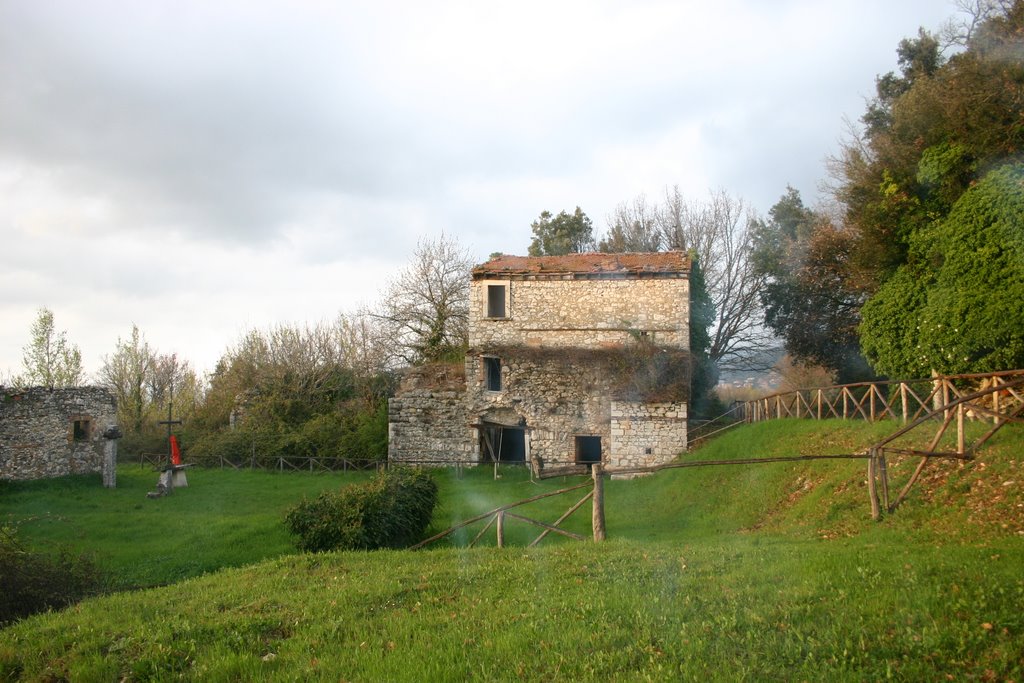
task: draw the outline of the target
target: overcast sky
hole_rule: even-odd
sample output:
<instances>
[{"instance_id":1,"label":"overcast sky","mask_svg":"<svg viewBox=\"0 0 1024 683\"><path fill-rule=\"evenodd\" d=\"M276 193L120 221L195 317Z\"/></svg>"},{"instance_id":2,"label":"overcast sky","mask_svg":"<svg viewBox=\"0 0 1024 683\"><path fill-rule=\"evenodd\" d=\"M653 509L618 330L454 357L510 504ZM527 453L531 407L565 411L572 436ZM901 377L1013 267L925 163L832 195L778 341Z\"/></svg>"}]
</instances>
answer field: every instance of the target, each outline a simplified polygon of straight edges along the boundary
<instances>
[{"instance_id":1,"label":"overcast sky","mask_svg":"<svg viewBox=\"0 0 1024 683\"><path fill-rule=\"evenodd\" d=\"M667 186L678 185L688 199L722 188L765 213L791 183L813 205L824 173L824 160L844 134L843 117L858 120L877 75L896 68L895 45L922 26L935 30L955 12L947 0L797 0L458 2L194 1L0 0L0 379L18 371L37 308L49 307L93 374L135 323L160 353L176 352L204 372L247 330L287 322L319 322L376 300L387 279L407 262L420 237L455 236L482 262L491 252L526 253L531 223L542 210L584 209L601 233L614 206L643 193L656 201Z\"/></svg>"}]
</instances>

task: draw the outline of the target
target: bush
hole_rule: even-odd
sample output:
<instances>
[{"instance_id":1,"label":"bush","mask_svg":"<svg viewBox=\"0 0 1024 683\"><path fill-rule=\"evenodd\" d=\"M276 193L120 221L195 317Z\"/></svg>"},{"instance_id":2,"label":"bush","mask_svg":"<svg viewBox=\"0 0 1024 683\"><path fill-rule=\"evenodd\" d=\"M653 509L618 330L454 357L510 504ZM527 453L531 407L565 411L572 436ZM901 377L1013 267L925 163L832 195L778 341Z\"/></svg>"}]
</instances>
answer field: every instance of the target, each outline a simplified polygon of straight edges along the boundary
<instances>
[{"instance_id":1,"label":"bush","mask_svg":"<svg viewBox=\"0 0 1024 683\"><path fill-rule=\"evenodd\" d=\"M0 626L35 613L66 607L88 596L100 593L104 583L101 573L91 560L83 556L76 556L65 550L52 556L26 550L17 538L16 529L4 525L0 530L0 597Z\"/></svg>"},{"instance_id":2,"label":"bush","mask_svg":"<svg viewBox=\"0 0 1024 683\"><path fill-rule=\"evenodd\" d=\"M426 472L407 469L392 469L377 475L372 481L359 485L352 485L336 492L326 492L311 500L304 500L287 512L285 522L290 532L298 537L296 545L301 551L316 552L343 549L370 549L407 547L421 538L431 519L438 495L437 483Z\"/></svg>"}]
</instances>

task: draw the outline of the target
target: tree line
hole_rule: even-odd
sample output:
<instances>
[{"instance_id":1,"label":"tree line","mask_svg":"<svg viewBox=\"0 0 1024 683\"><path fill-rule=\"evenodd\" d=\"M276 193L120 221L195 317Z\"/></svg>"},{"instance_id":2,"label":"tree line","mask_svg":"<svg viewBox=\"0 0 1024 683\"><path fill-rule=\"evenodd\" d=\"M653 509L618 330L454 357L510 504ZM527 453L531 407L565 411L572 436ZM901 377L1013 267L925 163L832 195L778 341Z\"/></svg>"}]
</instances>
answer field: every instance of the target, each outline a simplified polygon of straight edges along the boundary
<instances>
[{"instance_id":1,"label":"tree line","mask_svg":"<svg viewBox=\"0 0 1024 683\"><path fill-rule=\"evenodd\" d=\"M957 4L961 13L935 33L922 29L896 46L899 71L882 74L858 124L850 123L838 154L827 161L826 204L815 209L805 205L798 191L790 186L763 217L726 191L713 192L705 199L685 201L675 187L658 203L641 196L616 208L601 239L594 238L592 221L577 207L573 214L544 212L532 225L531 254L554 254L591 249L609 252L691 249L703 269L713 310L707 356L720 369L750 367L767 345L782 342L791 363L823 369L833 381L850 382L889 376L907 377L1002 370L1024 365L1024 209L1024 59L1024 0L965 0Z\"/></svg>"},{"instance_id":2,"label":"tree line","mask_svg":"<svg viewBox=\"0 0 1024 683\"><path fill-rule=\"evenodd\" d=\"M555 214L544 210L532 224L528 254L681 250L691 253L691 350L694 358L692 395L705 414L713 410L713 390L718 370L757 369L766 349L782 343L789 365L815 369L824 380L850 382L885 376L917 377L935 373L984 372L1024 366L1024 166L1021 162L1024 123L1024 0L977 0L961 3L961 15L933 34L923 29L897 46L898 71L881 75L858 123L851 123L838 153L826 164L828 194L822 206L808 208L797 190L789 186L763 216L741 198L719 189L693 200L671 186L655 201L642 195L616 206L600 236L581 207ZM160 440L157 424L173 401L174 417L184 417L195 449L239 453L256 445L285 454L333 453L381 457L387 452L386 399L394 392L401 367L432 362L459 362L467 348L469 253L452 236L420 240L408 265L388 281L378 304L328 323L250 331L225 351L210 376L200 379L185 360L152 349L136 326L105 360L98 380L117 395L122 426L141 443ZM53 386L82 381L80 354L54 326L52 312L42 309L25 350L23 383Z\"/></svg>"}]
</instances>

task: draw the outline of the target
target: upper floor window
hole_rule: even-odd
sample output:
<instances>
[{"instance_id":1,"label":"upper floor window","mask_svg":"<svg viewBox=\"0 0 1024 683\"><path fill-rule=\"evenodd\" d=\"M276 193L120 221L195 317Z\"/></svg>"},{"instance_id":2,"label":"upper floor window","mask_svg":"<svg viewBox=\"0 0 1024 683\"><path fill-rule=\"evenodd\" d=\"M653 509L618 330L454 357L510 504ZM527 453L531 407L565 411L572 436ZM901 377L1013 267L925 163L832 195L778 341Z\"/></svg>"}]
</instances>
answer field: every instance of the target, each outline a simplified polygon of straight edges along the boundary
<instances>
[{"instance_id":1,"label":"upper floor window","mask_svg":"<svg viewBox=\"0 0 1024 683\"><path fill-rule=\"evenodd\" d=\"M507 317L506 304L506 285L487 285L487 318L503 318Z\"/></svg>"}]
</instances>

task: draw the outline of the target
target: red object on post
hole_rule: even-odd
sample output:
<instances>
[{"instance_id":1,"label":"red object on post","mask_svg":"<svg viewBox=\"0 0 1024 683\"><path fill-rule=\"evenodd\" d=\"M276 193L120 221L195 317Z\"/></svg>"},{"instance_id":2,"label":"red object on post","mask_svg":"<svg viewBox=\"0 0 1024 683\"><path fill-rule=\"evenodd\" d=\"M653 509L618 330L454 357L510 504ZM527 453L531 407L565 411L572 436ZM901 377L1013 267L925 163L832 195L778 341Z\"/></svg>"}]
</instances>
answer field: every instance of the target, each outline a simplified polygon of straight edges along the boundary
<instances>
[{"instance_id":1,"label":"red object on post","mask_svg":"<svg viewBox=\"0 0 1024 683\"><path fill-rule=\"evenodd\" d=\"M181 456L179 446L175 436L171 434L170 438L170 442L172 453L172 465L176 466L181 465Z\"/></svg>"}]
</instances>

